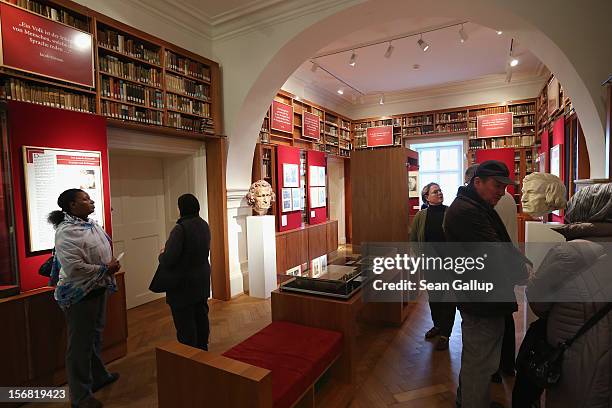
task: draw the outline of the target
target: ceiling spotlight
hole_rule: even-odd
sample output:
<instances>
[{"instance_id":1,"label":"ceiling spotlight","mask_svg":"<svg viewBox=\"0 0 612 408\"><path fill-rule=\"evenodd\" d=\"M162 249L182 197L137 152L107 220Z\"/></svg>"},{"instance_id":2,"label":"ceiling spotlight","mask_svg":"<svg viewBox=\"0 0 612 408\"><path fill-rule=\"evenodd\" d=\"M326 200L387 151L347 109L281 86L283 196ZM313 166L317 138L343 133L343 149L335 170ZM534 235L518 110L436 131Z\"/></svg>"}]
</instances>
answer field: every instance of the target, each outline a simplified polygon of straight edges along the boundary
<instances>
[{"instance_id":1,"label":"ceiling spotlight","mask_svg":"<svg viewBox=\"0 0 612 408\"><path fill-rule=\"evenodd\" d=\"M311 71L312 73L316 72L318 68L318 64L316 62L312 62Z\"/></svg>"},{"instance_id":2,"label":"ceiling spotlight","mask_svg":"<svg viewBox=\"0 0 612 408\"><path fill-rule=\"evenodd\" d=\"M417 42L418 46L422 49L423 52L426 52L429 48L430 47L428 43L422 39L422 34L421 37Z\"/></svg>"},{"instance_id":3,"label":"ceiling spotlight","mask_svg":"<svg viewBox=\"0 0 612 408\"><path fill-rule=\"evenodd\" d=\"M350 66L355 67L356 63L356 59L357 57L355 51L353 51L350 58L349 63Z\"/></svg>"},{"instance_id":4,"label":"ceiling spotlight","mask_svg":"<svg viewBox=\"0 0 612 408\"><path fill-rule=\"evenodd\" d=\"M459 30L460 41L461 43L465 43L467 41L468 37L468 36L464 29L463 24L462 24L460 29Z\"/></svg>"},{"instance_id":5,"label":"ceiling spotlight","mask_svg":"<svg viewBox=\"0 0 612 408\"><path fill-rule=\"evenodd\" d=\"M412 69L416 71L416 70L420 70L420 65L418 64L414 64L412 67Z\"/></svg>"},{"instance_id":6,"label":"ceiling spotlight","mask_svg":"<svg viewBox=\"0 0 612 408\"><path fill-rule=\"evenodd\" d=\"M519 64L519 60L516 58L512 58L510 62L510 66L513 67L517 66Z\"/></svg>"},{"instance_id":7,"label":"ceiling spotlight","mask_svg":"<svg viewBox=\"0 0 612 408\"><path fill-rule=\"evenodd\" d=\"M384 94L381 94L379 101L379 104L382 105L384 104Z\"/></svg>"},{"instance_id":8,"label":"ceiling spotlight","mask_svg":"<svg viewBox=\"0 0 612 408\"><path fill-rule=\"evenodd\" d=\"M344 93L344 92L342 88L341 88L337 90L337 93L341 95L345 94Z\"/></svg>"},{"instance_id":9,"label":"ceiling spotlight","mask_svg":"<svg viewBox=\"0 0 612 408\"><path fill-rule=\"evenodd\" d=\"M385 58L389 58L391 57L394 50L394 48L392 44L390 42L386 51L384 55Z\"/></svg>"},{"instance_id":10,"label":"ceiling spotlight","mask_svg":"<svg viewBox=\"0 0 612 408\"><path fill-rule=\"evenodd\" d=\"M503 31L499 30L495 32L498 34L496 35L502 35L503 33Z\"/></svg>"}]
</instances>

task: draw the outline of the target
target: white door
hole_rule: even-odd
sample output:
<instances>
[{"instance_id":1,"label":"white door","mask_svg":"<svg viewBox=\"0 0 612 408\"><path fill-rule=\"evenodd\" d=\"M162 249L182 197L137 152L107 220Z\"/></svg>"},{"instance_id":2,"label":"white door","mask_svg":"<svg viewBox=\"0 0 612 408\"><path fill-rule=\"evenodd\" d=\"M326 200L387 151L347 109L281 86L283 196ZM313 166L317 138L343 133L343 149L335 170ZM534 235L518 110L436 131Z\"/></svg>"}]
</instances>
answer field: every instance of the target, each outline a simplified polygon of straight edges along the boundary
<instances>
[{"instance_id":1,"label":"white door","mask_svg":"<svg viewBox=\"0 0 612 408\"><path fill-rule=\"evenodd\" d=\"M132 308L164 296L149 291L148 287L158 264L157 258L161 247L165 244L166 236L165 228L164 181L163 160L158 157L129 156L110 153L110 172L113 242L115 255L125 251L124 258L120 261L125 272L127 308Z\"/></svg>"}]
</instances>

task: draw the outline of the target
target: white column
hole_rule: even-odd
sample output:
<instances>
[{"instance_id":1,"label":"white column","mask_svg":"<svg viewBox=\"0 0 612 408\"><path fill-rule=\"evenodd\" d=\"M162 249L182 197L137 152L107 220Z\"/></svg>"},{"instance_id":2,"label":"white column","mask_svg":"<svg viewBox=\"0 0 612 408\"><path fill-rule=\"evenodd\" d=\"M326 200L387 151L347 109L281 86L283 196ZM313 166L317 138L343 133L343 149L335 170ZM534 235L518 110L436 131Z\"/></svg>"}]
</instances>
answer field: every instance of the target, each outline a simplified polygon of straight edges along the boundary
<instances>
[{"instance_id":1,"label":"white column","mask_svg":"<svg viewBox=\"0 0 612 408\"><path fill-rule=\"evenodd\" d=\"M228 226L228 251L230 274L230 293L232 297L245 292L248 288L247 238L246 237L246 217L251 215L252 211L246 202L245 196L249 188L245 189L227 189L227 196Z\"/></svg>"},{"instance_id":2,"label":"white column","mask_svg":"<svg viewBox=\"0 0 612 408\"><path fill-rule=\"evenodd\" d=\"M263 216L249 216L246 218L247 222L248 250L248 259L249 295L254 297L266 299L270 297L273 290L277 288L276 264L275 219L274 215L265 215Z\"/></svg>"}]
</instances>

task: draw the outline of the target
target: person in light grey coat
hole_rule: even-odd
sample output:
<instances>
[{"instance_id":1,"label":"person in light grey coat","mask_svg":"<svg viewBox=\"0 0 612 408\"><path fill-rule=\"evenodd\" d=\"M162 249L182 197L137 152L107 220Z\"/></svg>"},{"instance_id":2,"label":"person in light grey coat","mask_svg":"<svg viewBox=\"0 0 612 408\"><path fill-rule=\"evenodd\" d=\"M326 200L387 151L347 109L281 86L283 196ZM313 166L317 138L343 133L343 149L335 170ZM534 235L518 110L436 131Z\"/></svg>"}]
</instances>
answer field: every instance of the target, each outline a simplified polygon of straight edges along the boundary
<instances>
[{"instance_id":1,"label":"person in light grey coat","mask_svg":"<svg viewBox=\"0 0 612 408\"><path fill-rule=\"evenodd\" d=\"M531 309L540 317L547 317L547 342L554 346L574 336L587 320L612 299L610 295L612 284L612 258L608 252L612 243L612 183L585 187L577 192L569 202L566 214L566 224L554 229L566 237L568 244L563 244L551 249L527 287L527 295ZM564 354L560 383L546 391L546 407L601 408L612 406L612 313L608 313L593 327L572 344ZM545 300L552 288L558 288L555 299ZM586 302L570 301L587 298Z\"/></svg>"}]
</instances>

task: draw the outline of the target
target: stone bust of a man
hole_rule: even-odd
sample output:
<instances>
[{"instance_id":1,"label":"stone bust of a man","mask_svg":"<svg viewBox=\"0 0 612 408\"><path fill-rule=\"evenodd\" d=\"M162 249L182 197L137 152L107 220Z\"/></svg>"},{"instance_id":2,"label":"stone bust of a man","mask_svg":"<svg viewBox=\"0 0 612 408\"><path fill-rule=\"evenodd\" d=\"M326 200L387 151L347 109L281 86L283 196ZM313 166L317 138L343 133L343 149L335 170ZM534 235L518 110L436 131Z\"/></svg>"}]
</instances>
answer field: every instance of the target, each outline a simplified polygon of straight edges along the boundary
<instances>
[{"instance_id":1,"label":"stone bust of a man","mask_svg":"<svg viewBox=\"0 0 612 408\"><path fill-rule=\"evenodd\" d=\"M275 194L270 184L264 180L259 180L252 184L246 196L247 203L249 204L258 215L265 215L270 207L271 203L275 201Z\"/></svg>"},{"instance_id":2,"label":"stone bust of a man","mask_svg":"<svg viewBox=\"0 0 612 408\"><path fill-rule=\"evenodd\" d=\"M558 209L563 209L566 205L566 189L564 184L557 176L547 173L534 172L526 176L523 181L523 187L521 200L523 212L527 213L533 216L539 217Z\"/></svg>"}]
</instances>

